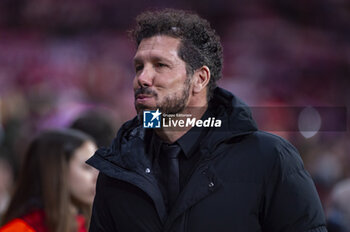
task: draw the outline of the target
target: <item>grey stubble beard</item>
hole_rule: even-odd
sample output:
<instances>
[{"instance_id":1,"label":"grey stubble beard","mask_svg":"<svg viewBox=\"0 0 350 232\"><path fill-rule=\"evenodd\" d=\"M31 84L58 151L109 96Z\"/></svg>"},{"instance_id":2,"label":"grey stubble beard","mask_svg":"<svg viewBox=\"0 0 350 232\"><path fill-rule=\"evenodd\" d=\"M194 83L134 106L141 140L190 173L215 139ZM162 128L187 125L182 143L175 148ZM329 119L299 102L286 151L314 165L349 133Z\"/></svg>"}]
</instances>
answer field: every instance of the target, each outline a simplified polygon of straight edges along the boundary
<instances>
[{"instance_id":1,"label":"grey stubble beard","mask_svg":"<svg viewBox=\"0 0 350 232\"><path fill-rule=\"evenodd\" d=\"M155 110L159 109L160 113L173 114L179 113L181 112L186 108L186 104L188 100L190 92L191 82L191 76L187 76L187 77L184 83L184 87L182 92L178 98L178 96L177 92L172 96L166 96L163 101L157 104L155 108L156 109L149 109L145 107L141 106L137 107L135 102L135 108L137 112L138 118L142 123L143 119L143 111L147 109L148 110ZM157 93L147 88L141 89L143 88L139 89L135 92L135 100L136 98L137 93L141 93L152 94L155 98L156 102L158 98L159 97Z\"/></svg>"}]
</instances>

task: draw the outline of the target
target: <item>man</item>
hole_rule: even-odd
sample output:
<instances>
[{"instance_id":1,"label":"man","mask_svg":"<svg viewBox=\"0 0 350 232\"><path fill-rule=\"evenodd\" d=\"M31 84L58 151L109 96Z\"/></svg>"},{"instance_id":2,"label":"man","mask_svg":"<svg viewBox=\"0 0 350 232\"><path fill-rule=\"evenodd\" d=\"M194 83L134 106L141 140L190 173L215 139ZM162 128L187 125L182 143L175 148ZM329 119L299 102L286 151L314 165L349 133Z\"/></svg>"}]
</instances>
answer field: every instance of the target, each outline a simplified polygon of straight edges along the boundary
<instances>
[{"instance_id":1,"label":"man","mask_svg":"<svg viewBox=\"0 0 350 232\"><path fill-rule=\"evenodd\" d=\"M323 211L313 183L309 175L304 169L301 158L293 146L281 138L264 132L258 131L248 108L238 99L230 93L216 86L216 81L221 77L222 61L222 48L218 37L207 21L196 15L174 10L165 10L157 12L146 12L137 17L137 25L132 34L137 44L137 51L134 58L134 63L136 75L134 79L135 105L138 116L123 125L112 145L109 149L101 149L87 162L100 170L94 203L90 231L147 231L154 232L187 231L191 232L216 231L222 232L231 231L262 231L267 232L294 231L322 232L326 231ZM157 129L145 129L143 122L145 110L155 110L152 119L157 118L160 111L165 115L175 115L174 122L179 114L191 116L202 121L214 119L221 121L217 125L203 126L202 122L193 127L176 128L172 130L165 126Z\"/></svg>"}]
</instances>

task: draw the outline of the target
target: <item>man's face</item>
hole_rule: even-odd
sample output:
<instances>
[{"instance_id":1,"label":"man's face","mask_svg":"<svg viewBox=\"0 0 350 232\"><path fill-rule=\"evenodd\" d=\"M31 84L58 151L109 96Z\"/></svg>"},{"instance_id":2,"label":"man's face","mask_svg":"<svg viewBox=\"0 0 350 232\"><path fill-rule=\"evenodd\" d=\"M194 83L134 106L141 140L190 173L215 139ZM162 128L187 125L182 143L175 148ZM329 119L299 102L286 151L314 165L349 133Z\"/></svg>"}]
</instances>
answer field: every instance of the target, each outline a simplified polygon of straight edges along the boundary
<instances>
[{"instance_id":1,"label":"man's face","mask_svg":"<svg viewBox=\"0 0 350 232\"><path fill-rule=\"evenodd\" d=\"M180 39L162 35L163 36L155 36L142 40L138 48L134 58L134 64L136 72L136 75L133 82L135 97L135 107L138 114L142 113L143 110L153 110L159 108L162 113L177 113L182 111L187 105L189 98L191 86L191 78L186 73L186 64L178 55L178 48L180 44Z\"/></svg>"}]
</instances>

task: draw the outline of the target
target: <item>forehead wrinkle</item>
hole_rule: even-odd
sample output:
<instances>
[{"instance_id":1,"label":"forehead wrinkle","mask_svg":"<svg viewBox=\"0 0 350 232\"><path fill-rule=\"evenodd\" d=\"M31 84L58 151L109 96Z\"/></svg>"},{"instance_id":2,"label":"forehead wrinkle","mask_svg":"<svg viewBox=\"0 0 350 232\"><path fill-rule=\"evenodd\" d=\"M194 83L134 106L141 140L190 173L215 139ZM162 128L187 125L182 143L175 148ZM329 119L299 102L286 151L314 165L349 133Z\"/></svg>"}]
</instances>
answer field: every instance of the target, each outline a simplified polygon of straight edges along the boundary
<instances>
[{"instance_id":1,"label":"forehead wrinkle","mask_svg":"<svg viewBox=\"0 0 350 232\"><path fill-rule=\"evenodd\" d=\"M145 51L137 52L137 53L133 60L134 60L135 65L137 63L142 63L146 60L149 60L153 62L162 61L174 63L178 63L179 62L175 59L180 57L177 56L177 51L167 51L166 55L165 56L164 51L154 50L150 50L150 51L143 52Z\"/></svg>"},{"instance_id":2,"label":"forehead wrinkle","mask_svg":"<svg viewBox=\"0 0 350 232\"><path fill-rule=\"evenodd\" d=\"M179 46L181 42L176 38L171 37L167 36L157 36L146 39L143 40L138 47L138 49L134 58L134 62L138 62L143 60L144 59L148 58L153 59L158 59L171 61L172 60L177 60L174 58L179 58L178 53ZM174 59L167 59L167 57L170 57ZM163 54L166 52L166 55ZM171 49L168 48L170 47Z\"/></svg>"}]
</instances>

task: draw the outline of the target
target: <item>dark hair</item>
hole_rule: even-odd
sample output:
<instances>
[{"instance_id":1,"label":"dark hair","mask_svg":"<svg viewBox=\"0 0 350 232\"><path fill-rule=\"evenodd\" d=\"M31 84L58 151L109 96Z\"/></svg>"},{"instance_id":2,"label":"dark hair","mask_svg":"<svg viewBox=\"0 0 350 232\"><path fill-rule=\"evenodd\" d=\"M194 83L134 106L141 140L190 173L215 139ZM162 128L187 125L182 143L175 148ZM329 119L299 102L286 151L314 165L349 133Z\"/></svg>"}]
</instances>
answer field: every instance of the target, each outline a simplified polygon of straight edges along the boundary
<instances>
[{"instance_id":1,"label":"dark hair","mask_svg":"<svg viewBox=\"0 0 350 232\"><path fill-rule=\"evenodd\" d=\"M105 114L99 111L89 111L80 116L71 124L70 128L76 129L84 132L88 134L93 137L96 142L98 147L109 146L113 140L115 136L116 127L111 119L107 113Z\"/></svg>"},{"instance_id":2,"label":"dark hair","mask_svg":"<svg viewBox=\"0 0 350 232\"><path fill-rule=\"evenodd\" d=\"M205 65L210 69L211 77L208 86L208 90L207 99L210 99L216 86L216 81L220 79L222 75L223 54L219 36L216 34L215 30L211 28L209 22L195 14L190 13L180 10L166 9L159 11L148 11L141 14L136 18L136 27L130 31L130 34L138 46L143 39L158 35L165 35L181 39L181 43L178 51L178 55L186 64L187 75L193 75L194 71Z\"/></svg>"},{"instance_id":3,"label":"dark hair","mask_svg":"<svg viewBox=\"0 0 350 232\"><path fill-rule=\"evenodd\" d=\"M82 146L84 142L93 141L90 137L82 132L65 128L64 130L57 130L47 131L42 133L32 141L27 151L22 167L17 185L9 206L3 218L3 225L14 219L25 215L34 209L44 209L45 221L50 231L70 231L76 227L75 215L71 211L69 207L70 203L76 203L71 197L68 188L67 177L68 163L73 156L75 150ZM91 207L80 202L78 207L88 220L90 216Z\"/></svg>"}]
</instances>

